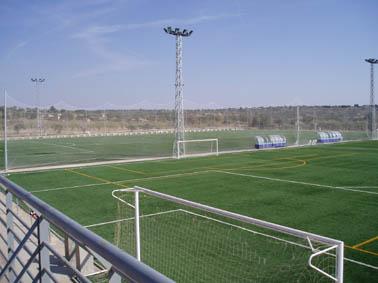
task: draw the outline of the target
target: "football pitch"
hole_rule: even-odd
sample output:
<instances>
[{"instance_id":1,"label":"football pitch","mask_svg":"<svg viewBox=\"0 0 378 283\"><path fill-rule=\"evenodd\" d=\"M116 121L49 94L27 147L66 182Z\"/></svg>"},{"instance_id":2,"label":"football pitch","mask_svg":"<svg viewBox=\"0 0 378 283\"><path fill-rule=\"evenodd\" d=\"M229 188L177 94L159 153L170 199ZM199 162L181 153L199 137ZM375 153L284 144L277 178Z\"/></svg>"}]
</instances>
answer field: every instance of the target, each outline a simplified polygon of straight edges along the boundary
<instances>
[{"instance_id":1,"label":"football pitch","mask_svg":"<svg viewBox=\"0 0 378 283\"><path fill-rule=\"evenodd\" d=\"M376 282L378 277L378 141L365 141L277 150L224 154L216 156L175 160L171 159L154 161L129 163L13 174L8 177L48 203L110 241L115 240L115 228L111 221L118 220L117 204L112 195L113 190L136 186L140 186L193 201L282 225L341 240L345 242L345 282Z\"/></svg>"},{"instance_id":2,"label":"football pitch","mask_svg":"<svg viewBox=\"0 0 378 283\"><path fill-rule=\"evenodd\" d=\"M49 166L89 162L93 162L158 157L171 157L174 138L174 133L156 133L152 134L147 131L144 133L132 133L126 136L111 134L107 135L79 137L78 136L58 137L32 137L24 137L24 139L12 139L8 140L8 168L25 168L43 166ZM217 138L219 141L219 151L242 150L254 148L255 136L260 135L284 135L287 139L288 145L293 145L296 140L296 132L293 130L233 130L223 131L210 129L209 131L190 132L186 133L186 139L202 139ZM345 131L343 134L345 140L367 139L366 131ZM307 144L309 141L317 138L317 133L313 131L302 131L299 138L299 144ZM0 159L1 166L4 158ZM0 151L1 156L4 151Z\"/></svg>"}]
</instances>

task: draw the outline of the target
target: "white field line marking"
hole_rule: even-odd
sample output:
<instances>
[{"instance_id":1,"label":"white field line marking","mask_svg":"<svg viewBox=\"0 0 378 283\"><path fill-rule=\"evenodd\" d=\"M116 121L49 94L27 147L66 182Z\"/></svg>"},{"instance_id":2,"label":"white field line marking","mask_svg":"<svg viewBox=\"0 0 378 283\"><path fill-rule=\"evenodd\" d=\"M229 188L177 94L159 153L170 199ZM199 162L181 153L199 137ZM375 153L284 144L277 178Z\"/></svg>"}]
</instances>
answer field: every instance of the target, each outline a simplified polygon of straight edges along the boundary
<instances>
[{"instance_id":1,"label":"white field line marking","mask_svg":"<svg viewBox=\"0 0 378 283\"><path fill-rule=\"evenodd\" d=\"M213 170L216 172L232 175L247 177L251 178L262 179L272 181L283 182L297 184L305 185L309 186L327 188L331 189L348 191L362 193L377 195L378 195L378 192L367 191L354 189L346 188L347 187L342 187L327 185L298 181L283 179L274 178L262 176L246 174L241 173L237 173L220 170Z\"/></svg>"},{"instance_id":2,"label":"white field line marking","mask_svg":"<svg viewBox=\"0 0 378 283\"><path fill-rule=\"evenodd\" d=\"M88 153L95 153L95 151L90 150L81 148L79 147L70 146L58 144L43 142L36 142L34 143L48 145L52 146L61 147L72 149L78 151L80 151Z\"/></svg>"},{"instance_id":3,"label":"white field line marking","mask_svg":"<svg viewBox=\"0 0 378 283\"><path fill-rule=\"evenodd\" d=\"M123 171L140 174L143 175L147 174L146 173L141 171L129 169L127 168L115 166L109 165L104 165L107 167L118 170Z\"/></svg>"},{"instance_id":4,"label":"white field line marking","mask_svg":"<svg viewBox=\"0 0 378 283\"><path fill-rule=\"evenodd\" d=\"M230 223L223 221L210 217L199 214L189 211L182 209L178 209L181 211L190 214L200 217L210 220L226 225L237 228L241 230L249 232L255 234L263 236L274 239L280 241L288 243L299 246L301 247L310 249L310 247L298 243L283 239L267 234L253 230L249 229Z\"/></svg>"},{"instance_id":5,"label":"white field line marking","mask_svg":"<svg viewBox=\"0 0 378 283\"><path fill-rule=\"evenodd\" d=\"M375 266L365 263L354 260L344 257L344 260L347 261L360 265L370 268L377 270L378 270L378 267L376 266Z\"/></svg>"},{"instance_id":6,"label":"white field line marking","mask_svg":"<svg viewBox=\"0 0 378 283\"><path fill-rule=\"evenodd\" d=\"M70 186L54 188L38 190L33 190L29 192L36 193L62 190L88 187L105 185L114 184L125 183L139 181L160 179L194 175L204 173L220 173L233 175L247 177L252 178L263 179L271 181L284 182L319 187L340 190L360 193L364 193L369 194L378 195L378 192L376 192L361 190L345 187L334 186L312 183L290 180L274 178L255 175L246 174L240 173L230 172L222 170L203 170L205 171L200 171L167 175L156 176L141 178L130 179L112 182L96 183L82 185Z\"/></svg>"},{"instance_id":7,"label":"white field line marking","mask_svg":"<svg viewBox=\"0 0 378 283\"><path fill-rule=\"evenodd\" d=\"M44 171L55 171L67 168L72 168L83 167L83 163L75 163L71 165L73 166L61 165L55 165L60 163L61 161L57 160L59 161L49 162L45 162L38 165L43 165L38 167L20 168L10 169L6 172L3 170L0 171L0 173L6 173L11 174L9 173L22 174L36 174L40 173ZM82 160L82 159L83 158L79 159L70 160L70 162L78 162ZM94 160L98 159L95 157L93 158L85 158L86 161ZM38 155L41 156L45 156L43 155ZM17 159L12 160L13 161Z\"/></svg>"},{"instance_id":8,"label":"white field line marking","mask_svg":"<svg viewBox=\"0 0 378 283\"><path fill-rule=\"evenodd\" d=\"M111 221L104 222L98 223L93 224L84 226L85 228L89 228L94 227L101 226L109 224L111 224L119 222L127 221L135 219L135 217L130 217L128 218L118 219ZM181 209L176 209L174 210L170 210L156 213L150 214L148 214L140 216L140 218L145 218L160 215L181 211Z\"/></svg>"},{"instance_id":9,"label":"white field line marking","mask_svg":"<svg viewBox=\"0 0 378 283\"><path fill-rule=\"evenodd\" d=\"M28 192L34 193L45 192L62 190L69 189L73 189L82 187L101 186L101 185L114 184L126 183L138 181L153 180L157 179L172 178L186 176L194 175L211 172L216 172L212 170L205 170L203 171L198 171L194 172L182 173L167 175L156 176L140 178L122 180L118 181L110 182L99 183L95 183L83 185L78 185L65 187L61 187L48 189L37 190L31 191Z\"/></svg>"},{"instance_id":10,"label":"white field line marking","mask_svg":"<svg viewBox=\"0 0 378 283\"><path fill-rule=\"evenodd\" d=\"M270 238L280 241L295 245L303 248L310 249L311 249L311 247L294 242L283 239L267 234L259 232L249 229L230 223L199 214L182 209L178 209L180 210L187 213L191 214L221 223L222 224L228 225L251 233L256 234ZM344 260L367 267L377 270L378 270L378 267L361 262L350 259L344 257ZM330 253L325 253L334 257L335 257L335 255Z\"/></svg>"},{"instance_id":11,"label":"white field line marking","mask_svg":"<svg viewBox=\"0 0 378 283\"><path fill-rule=\"evenodd\" d=\"M29 192L34 193L46 192L51 191L56 191L69 189L82 188L87 187L98 186L112 184L115 182L104 182L102 183L95 183L79 185L70 186L62 187L52 188L48 189L34 190L29 191Z\"/></svg>"},{"instance_id":12,"label":"white field line marking","mask_svg":"<svg viewBox=\"0 0 378 283\"><path fill-rule=\"evenodd\" d=\"M351 188L351 189L355 188L359 189L358 188L364 189L362 188L378 188L378 186L343 186L343 188L349 188L347 189Z\"/></svg>"}]
</instances>

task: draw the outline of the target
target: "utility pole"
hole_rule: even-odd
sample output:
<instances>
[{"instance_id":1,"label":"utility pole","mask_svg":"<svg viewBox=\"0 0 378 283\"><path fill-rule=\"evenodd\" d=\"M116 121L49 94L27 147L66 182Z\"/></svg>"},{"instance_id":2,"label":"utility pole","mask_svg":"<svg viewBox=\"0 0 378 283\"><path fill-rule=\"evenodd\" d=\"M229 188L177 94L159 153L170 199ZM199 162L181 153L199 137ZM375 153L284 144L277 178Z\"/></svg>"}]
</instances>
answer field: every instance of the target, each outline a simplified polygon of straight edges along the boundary
<instances>
[{"instance_id":1,"label":"utility pole","mask_svg":"<svg viewBox=\"0 0 378 283\"><path fill-rule=\"evenodd\" d=\"M313 117L314 131L317 132L317 115L315 110L313 110Z\"/></svg>"},{"instance_id":2,"label":"utility pole","mask_svg":"<svg viewBox=\"0 0 378 283\"><path fill-rule=\"evenodd\" d=\"M31 81L35 83L36 95L37 105L37 127L39 132L39 136L42 136L42 124L40 112L40 91L40 85L45 82L45 78L31 78Z\"/></svg>"},{"instance_id":3,"label":"utility pole","mask_svg":"<svg viewBox=\"0 0 378 283\"><path fill-rule=\"evenodd\" d=\"M378 64L378 59L369 58L364 60L370 64L370 103L369 116L368 127L370 134L371 139L374 139L372 140L378 139L377 135L376 118L375 102L374 89L374 64Z\"/></svg>"},{"instance_id":4,"label":"utility pole","mask_svg":"<svg viewBox=\"0 0 378 283\"><path fill-rule=\"evenodd\" d=\"M299 106L297 106L296 109L296 140L295 145L299 145L300 133L300 121L299 110Z\"/></svg>"},{"instance_id":5,"label":"utility pole","mask_svg":"<svg viewBox=\"0 0 378 283\"><path fill-rule=\"evenodd\" d=\"M107 133L107 122L106 124L107 120L106 114L106 110L104 107L103 111L103 115L102 113L103 119L103 124L105 133Z\"/></svg>"},{"instance_id":6,"label":"utility pole","mask_svg":"<svg viewBox=\"0 0 378 283\"><path fill-rule=\"evenodd\" d=\"M185 154L185 146L178 148L178 141L183 141L185 138L184 114L183 99L183 90L184 82L183 84L182 63L182 59L183 37L188 37L194 32L191 30L189 31L185 29L181 31L179 28L172 29L171 26L163 29L167 34L174 35L176 40L176 68L175 91L175 139L173 147L173 155L177 157L181 156Z\"/></svg>"}]
</instances>

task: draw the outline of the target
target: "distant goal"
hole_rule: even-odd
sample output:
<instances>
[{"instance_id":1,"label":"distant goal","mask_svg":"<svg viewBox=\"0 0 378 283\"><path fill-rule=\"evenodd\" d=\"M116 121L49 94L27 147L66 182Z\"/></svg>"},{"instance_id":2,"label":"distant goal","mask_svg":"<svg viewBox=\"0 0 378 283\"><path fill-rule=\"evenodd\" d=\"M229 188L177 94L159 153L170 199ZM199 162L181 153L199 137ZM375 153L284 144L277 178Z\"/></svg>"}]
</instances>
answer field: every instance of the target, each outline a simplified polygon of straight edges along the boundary
<instances>
[{"instance_id":1,"label":"distant goal","mask_svg":"<svg viewBox=\"0 0 378 283\"><path fill-rule=\"evenodd\" d=\"M176 143L177 153L177 157L178 159L186 157L198 156L217 155L219 154L219 149L218 138L211 138L209 139L197 139L177 141Z\"/></svg>"}]
</instances>

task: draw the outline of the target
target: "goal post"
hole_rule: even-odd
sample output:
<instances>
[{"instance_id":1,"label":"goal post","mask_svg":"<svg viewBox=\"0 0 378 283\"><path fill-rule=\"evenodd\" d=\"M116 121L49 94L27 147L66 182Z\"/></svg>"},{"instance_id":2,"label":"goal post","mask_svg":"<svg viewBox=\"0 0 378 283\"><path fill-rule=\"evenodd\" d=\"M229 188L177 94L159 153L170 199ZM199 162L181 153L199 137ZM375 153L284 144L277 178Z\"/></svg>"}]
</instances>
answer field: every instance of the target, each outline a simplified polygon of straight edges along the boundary
<instances>
[{"instance_id":1,"label":"goal post","mask_svg":"<svg viewBox=\"0 0 378 283\"><path fill-rule=\"evenodd\" d=\"M132 188L115 190L111 193L117 202L118 219L115 224L115 241L117 245L139 259L177 282L203 282L211 280L219 282L249 281L258 282L322 282L326 279L339 283L343 281L344 242L341 241L231 212L187 200L141 187L136 186Z\"/></svg>"},{"instance_id":2,"label":"goal post","mask_svg":"<svg viewBox=\"0 0 378 283\"><path fill-rule=\"evenodd\" d=\"M186 157L196 156L219 155L219 149L218 138L210 138L208 139L202 139L180 140L176 141L177 155L178 159Z\"/></svg>"}]
</instances>

